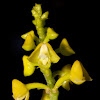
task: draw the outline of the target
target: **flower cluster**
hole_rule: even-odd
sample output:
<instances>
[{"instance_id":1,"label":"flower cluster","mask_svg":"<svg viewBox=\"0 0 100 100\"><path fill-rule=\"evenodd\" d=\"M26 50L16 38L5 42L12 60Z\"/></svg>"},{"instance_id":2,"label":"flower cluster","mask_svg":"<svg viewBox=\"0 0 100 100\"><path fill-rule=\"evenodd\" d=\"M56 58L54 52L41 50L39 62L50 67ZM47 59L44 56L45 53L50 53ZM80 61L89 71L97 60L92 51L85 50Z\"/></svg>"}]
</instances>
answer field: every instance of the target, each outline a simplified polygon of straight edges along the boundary
<instances>
[{"instance_id":1,"label":"flower cluster","mask_svg":"<svg viewBox=\"0 0 100 100\"><path fill-rule=\"evenodd\" d=\"M25 77L33 74L36 68L39 68L40 70L43 74L46 80L47 84L48 85L46 85L42 83L35 83L37 82L25 84L20 81L16 79L13 79L12 82L12 86L13 98L16 100L23 100L21 99L29 100L29 90L37 88L38 89L44 89L43 91L43 95L41 99L42 100L58 100L58 97L59 93L58 89L61 85L64 89L69 90L70 90L70 83L74 83L78 85L79 85L85 82L86 81L91 81L92 79L89 75L85 68L83 66L81 62L77 60L72 64L74 65L69 64L65 65L62 69L57 71L52 74L51 69L50 70L52 63L58 63L61 58L57 55L60 53L64 56L70 56L74 54L75 54L75 52L70 46L66 38L63 38L58 48L55 51L48 41L56 39L59 35L53 29L49 27L45 27L44 28L46 19L48 19L49 12L47 10L46 12L42 14L42 9L40 4L35 4L35 5L32 9L32 15L34 18L35 19L31 22L36 26L37 34L37 36L32 29L31 31L30 31L22 35L21 34L21 38L25 40L22 46L22 48L26 51L31 51L33 52L29 55L23 55L22 59L23 61L23 73ZM55 81L55 78L58 74L59 77L57 81Z\"/></svg>"}]
</instances>

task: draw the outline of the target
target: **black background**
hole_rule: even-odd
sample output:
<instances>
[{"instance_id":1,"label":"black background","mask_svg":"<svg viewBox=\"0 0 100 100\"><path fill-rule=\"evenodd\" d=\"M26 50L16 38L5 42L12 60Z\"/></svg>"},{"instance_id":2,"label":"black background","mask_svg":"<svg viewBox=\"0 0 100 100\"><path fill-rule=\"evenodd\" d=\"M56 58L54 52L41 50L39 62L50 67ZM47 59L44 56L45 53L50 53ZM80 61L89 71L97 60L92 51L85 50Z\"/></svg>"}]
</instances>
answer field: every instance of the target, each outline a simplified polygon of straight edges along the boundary
<instances>
[{"instance_id":1,"label":"black background","mask_svg":"<svg viewBox=\"0 0 100 100\"><path fill-rule=\"evenodd\" d=\"M29 55L32 51L28 52L24 51L21 47L24 41L20 36L25 33L33 29L36 32L34 25L32 24L32 20L34 19L31 14L31 10L35 3L39 3L43 5L42 6L43 12L48 11L49 11L49 18L48 18L46 26L48 26L52 28L58 33L59 33L59 37L55 40L49 42L55 50L59 45L63 37L67 38L68 41L70 45L74 50L76 54L69 57L63 57L63 56L59 54L60 58L62 59L58 63L53 65L51 69L54 71L58 69L60 69L66 64L72 64L76 60L80 60L83 64L86 69L89 73L93 80L92 82L86 82L83 84L79 86L75 85L71 85L71 90L69 91L64 90L61 86L59 89L60 93L59 98L59 100L73 99L73 98L78 100L83 99L88 99L97 98L97 85L96 81L97 77L96 70L97 70L96 66L93 65L93 61L91 61L91 58L97 53L95 52L94 54L95 43L94 45L94 40L97 38L95 33L96 19L97 15L98 17L96 10L96 6L94 2L83 1L79 1L49 0L15 0L17 1L10 0L9 5L8 9L7 7L8 15L9 26L8 33L9 33L8 38L8 54L10 58L8 59L9 63L8 74L8 100L13 100L12 95L12 82L11 84L12 79L17 79L21 81L26 84L32 82L39 82L46 83L41 72L40 72L38 68L33 75L29 77L24 77L23 75L23 71L22 56L25 55ZM30 100L40 100L42 94L42 90L39 90L39 91L35 89L30 91ZM94 57L92 60L95 59Z\"/></svg>"}]
</instances>

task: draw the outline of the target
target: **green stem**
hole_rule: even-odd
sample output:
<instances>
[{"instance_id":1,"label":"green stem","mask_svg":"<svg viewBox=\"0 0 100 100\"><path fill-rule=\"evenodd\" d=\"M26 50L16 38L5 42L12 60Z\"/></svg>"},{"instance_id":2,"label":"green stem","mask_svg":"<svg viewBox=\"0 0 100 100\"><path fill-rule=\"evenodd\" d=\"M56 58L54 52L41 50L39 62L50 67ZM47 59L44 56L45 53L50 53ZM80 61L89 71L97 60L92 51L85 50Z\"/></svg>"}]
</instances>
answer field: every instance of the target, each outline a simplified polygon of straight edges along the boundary
<instances>
[{"instance_id":1,"label":"green stem","mask_svg":"<svg viewBox=\"0 0 100 100\"><path fill-rule=\"evenodd\" d=\"M47 84L47 85L50 89L50 95L49 93L50 97L50 100L58 100L59 91L58 93L58 91L54 92L52 90L54 86L55 81L53 77L52 78L52 73L50 69L41 69L41 71L43 74L46 80Z\"/></svg>"},{"instance_id":2,"label":"green stem","mask_svg":"<svg viewBox=\"0 0 100 100\"><path fill-rule=\"evenodd\" d=\"M60 91L56 91L56 93L51 92L50 100L58 100L59 92Z\"/></svg>"},{"instance_id":3,"label":"green stem","mask_svg":"<svg viewBox=\"0 0 100 100\"><path fill-rule=\"evenodd\" d=\"M45 89L46 90L50 88L46 85L41 83L29 83L27 84L26 85L27 89L29 90L37 88L40 89Z\"/></svg>"},{"instance_id":4,"label":"green stem","mask_svg":"<svg viewBox=\"0 0 100 100\"><path fill-rule=\"evenodd\" d=\"M48 86L51 88L53 88L54 84L54 79L52 77L52 73L50 69L41 69L41 73L42 72L44 76Z\"/></svg>"}]
</instances>

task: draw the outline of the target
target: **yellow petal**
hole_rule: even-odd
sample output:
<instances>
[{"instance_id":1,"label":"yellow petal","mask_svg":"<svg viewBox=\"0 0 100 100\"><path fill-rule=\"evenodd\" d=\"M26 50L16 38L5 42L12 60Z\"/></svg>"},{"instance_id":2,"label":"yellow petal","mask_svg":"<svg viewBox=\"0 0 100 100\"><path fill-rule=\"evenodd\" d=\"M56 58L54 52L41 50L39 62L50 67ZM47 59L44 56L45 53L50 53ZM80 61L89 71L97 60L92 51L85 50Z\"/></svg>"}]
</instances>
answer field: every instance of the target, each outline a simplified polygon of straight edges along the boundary
<instances>
[{"instance_id":1,"label":"yellow petal","mask_svg":"<svg viewBox=\"0 0 100 100\"><path fill-rule=\"evenodd\" d=\"M53 49L51 45L48 43L46 43L47 46L49 51L50 57L52 63L57 63L60 59L60 58Z\"/></svg>"},{"instance_id":2,"label":"yellow petal","mask_svg":"<svg viewBox=\"0 0 100 100\"><path fill-rule=\"evenodd\" d=\"M73 54L75 54L74 50L71 48L66 38L64 38L61 42L59 49L60 49L60 53L65 56L69 56Z\"/></svg>"},{"instance_id":3,"label":"yellow petal","mask_svg":"<svg viewBox=\"0 0 100 100\"><path fill-rule=\"evenodd\" d=\"M52 39L56 39L58 36L58 35L53 29L49 27L48 29L47 27L47 37L52 40Z\"/></svg>"},{"instance_id":4,"label":"yellow petal","mask_svg":"<svg viewBox=\"0 0 100 100\"><path fill-rule=\"evenodd\" d=\"M72 82L78 85L84 83L85 81L84 77L83 76L83 72L81 64L77 59L73 64L71 69L71 73L70 78Z\"/></svg>"},{"instance_id":5,"label":"yellow petal","mask_svg":"<svg viewBox=\"0 0 100 100\"><path fill-rule=\"evenodd\" d=\"M23 57L23 61L24 71L24 76L29 76L33 74L35 70L35 65L28 60L28 56L24 55Z\"/></svg>"},{"instance_id":6,"label":"yellow petal","mask_svg":"<svg viewBox=\"0 0 100 100\"><path fill-rule=\"evenodd\" d=\"M35 48L35 42L34 42L32 37L29 33L29 36L28 34L23 45L22 46L23 49L27 51L29 51Z\"/></svg>"},{"instance_id":7,"label":"yellow petal","mask_svg":"<svg viewBox=\"0 0 100 100\"><path fill-rule=\"evenodd\" d=\"M12 90L14 99L25 97L28 92L29 92L25 85L23 83L16 79L13 79L12 82Z\"/></svg>"},{"instance_id":8,"label":"yellow petal","mask_svg":"<svg viewBox=\"0 0 100 100\"><path fill-rule=\"evenodd\" d=\"M32 30L20 36L24 39L26 39L27 35L31 34L30 35L32 36L33 40L35 39L35 35L33 30Z\"/></svg>"},{"instance_id":9,"label":"yellow petal","mask_svg":"<svg viewBox=\"0 0 100 100\"><path fill-rule=\"evenodd\" d=\"M46 44L45 43L43 44L42 45L40 49L40 52L38 58L39 56L39 62L41 66L39 67L49 68L51 64L50 56L48 48Z\"/></svg>"},{"instance_id":10,"label":"yellow petal","mask_svg":"<svg viewBox=\"0 0 100 100\"><path fill-rule=\"evenodd\" d=\"M39 56L41 45L44 43L42 43L38 44L38 45L28 58L29 61L35 64L38 64L39 59L38 55Z\"/></svg>"}]
</instances>

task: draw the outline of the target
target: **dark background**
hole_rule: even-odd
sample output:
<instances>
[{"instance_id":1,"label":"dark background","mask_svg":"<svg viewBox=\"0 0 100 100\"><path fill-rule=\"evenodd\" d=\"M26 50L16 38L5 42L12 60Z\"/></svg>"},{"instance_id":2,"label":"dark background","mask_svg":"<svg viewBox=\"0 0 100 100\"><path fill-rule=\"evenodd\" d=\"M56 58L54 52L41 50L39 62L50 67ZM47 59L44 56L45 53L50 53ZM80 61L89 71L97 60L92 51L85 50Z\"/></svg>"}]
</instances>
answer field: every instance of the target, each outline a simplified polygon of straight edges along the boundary
<instances>
[{"instance_id":1,"label":"dark background","mask_svg":"<svg viewBox=\"0 0 100 100\"><path fill-rule=\"evenodd\" d=\"M35 3L39 3L43 5L42 6L43 12L48 11L49 11L49 18L48 18L46 26L53 28L58 34L59 32L59 36L56 40L50 41L50 43L55 50L59 45L63 37L67 38L68 41L70 45L74 50L76 54L69 57L63 57L63 56L59 54L60 58L62 59L58 63L53 65L51 69L54 71L58 69L60 69L66 64L72 64L76 60L80 60L83 64L86 69L89 73L93 80L92 82L86 82L83 84L79 86L75 85L71 85L71 89L69 92L63 89L64 88L59 88L60 93L59 98L59 100L73 99L73 98L78 100L83 99L90 98L88 99L97 98L97 85L96 81L97 77L96 70L97 70L96 66L93 65L91 59L96 53L96 51L94 54L94 41L96 38L94 34L95 34L95 26L97 15L98 17L96 10L96 5L94 2L82 1L52 0L15 0L17 1L10 0L8 5L10 6L7 8L8 14L9 27L8 31L9 35L7 36L8 38L8 45L7 50L8 48L8 54L10 58L8 58L9 63L8 72L8 100L13 100L12 95L12 85L11 81L14 79L17 79L21 81L26 84L32 82L39 82L46 83L41 72L40 72L38 68L33 75L29 77L24 77L23 75L23 71L22 56L25 55L30 55L31 52L27 52L22 49L21 47L24 41L20 36L25 33L31 30L35 30L35 28L33 24L32 25L32 20L34 19L31 14L31 10ZM39 91L35 89L30 91L30 100L40 100L42 94L42 90L39 90ZM92 60L95 59L94 57Z\"/></svg>"}]
</instances>

